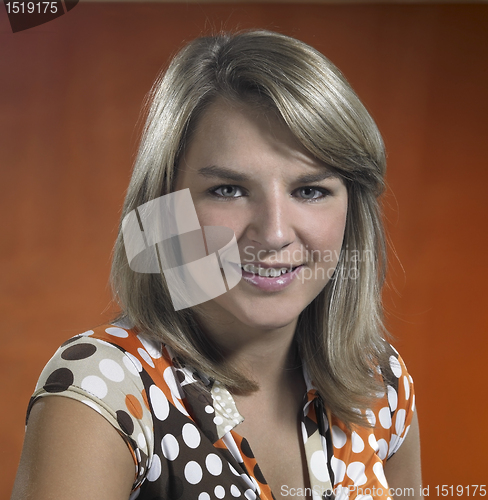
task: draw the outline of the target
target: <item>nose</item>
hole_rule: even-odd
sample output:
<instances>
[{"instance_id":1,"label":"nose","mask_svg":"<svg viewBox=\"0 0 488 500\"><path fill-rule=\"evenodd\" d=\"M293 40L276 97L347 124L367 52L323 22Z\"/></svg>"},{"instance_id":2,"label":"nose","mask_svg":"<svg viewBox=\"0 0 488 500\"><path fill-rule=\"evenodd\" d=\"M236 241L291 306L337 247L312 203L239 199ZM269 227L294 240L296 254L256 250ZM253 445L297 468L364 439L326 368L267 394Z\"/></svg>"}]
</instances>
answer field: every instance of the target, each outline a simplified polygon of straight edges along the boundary
<instances>
[{"instance_id":1,"label":"nose","mask_svg":"<svg viewBox=\"0 0 488 500\"><path fill-rule=\"evenodd\" d=\"M294 242L296 237L294 226L294 222L293 211L291 206L292 202L288 194L280 192L277 190L263 196L255 205L252 215L252 219L249 223L247 230L247 236L254 244L264 250L271 251L278 251L285 248Z\"/></svg>"}]
</instances>

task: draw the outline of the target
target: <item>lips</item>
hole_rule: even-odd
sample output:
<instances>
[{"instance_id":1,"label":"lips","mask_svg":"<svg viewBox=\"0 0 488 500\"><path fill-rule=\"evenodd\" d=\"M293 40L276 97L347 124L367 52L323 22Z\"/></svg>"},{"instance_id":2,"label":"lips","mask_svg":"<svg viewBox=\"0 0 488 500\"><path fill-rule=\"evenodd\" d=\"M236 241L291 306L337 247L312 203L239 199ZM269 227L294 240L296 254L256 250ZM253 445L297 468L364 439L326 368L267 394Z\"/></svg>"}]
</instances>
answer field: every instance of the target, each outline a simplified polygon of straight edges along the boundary
<instances>
[{"instance_id":1,"label":"lips","mask_svg":"<svg viewBox=\"0 0 488 500\"><path fill-rule=\"evenodd\" d=\"M284 265L269 267L264 267L260 265L250 264L245 264L240 267L247 273L257 276L268 278L277 278L287 273L293 272L299 265L294 266L282 264Z\"/></svg>"},{"instance_id":2,"label":"lips","mask_svg":"<svg viewBox=\"0 0 488 500\"><path fill-rule=\"evenodd\" d=\"M246 282L254 288L266 293L273 293L282 291L292 284L298 276L304 266L303 264L297 266L282 264L272 267L265 267L255 264L245 264L241 266L243 282Z\"/></svg>"}]
</instances>

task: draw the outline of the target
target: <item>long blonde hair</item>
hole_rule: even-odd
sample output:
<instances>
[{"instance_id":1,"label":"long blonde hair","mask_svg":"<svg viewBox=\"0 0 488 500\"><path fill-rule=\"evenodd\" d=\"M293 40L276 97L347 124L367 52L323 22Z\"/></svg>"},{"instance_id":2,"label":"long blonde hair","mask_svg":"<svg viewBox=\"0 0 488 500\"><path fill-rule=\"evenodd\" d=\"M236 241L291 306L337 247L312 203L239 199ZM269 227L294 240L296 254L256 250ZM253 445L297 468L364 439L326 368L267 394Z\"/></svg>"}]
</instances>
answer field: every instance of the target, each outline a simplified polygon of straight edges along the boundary
<instances>
[{"instance_id":1,"label":"long blonde hair","mask_svg":"<svg viewBox=\"0 0 488 500\"><path fill-rule=\"evenodd\" d=\"M385 240L378 197L384 189L385 157L383 142L374 121L338 69L323 55L303 42L278 33L259 30L197 38L182 49L152 88L146 122L123 210L122 217L142 204L172 191L175 177L175 169L199 117L216 98L249 103L277 111L291 131L306 149L344 179L348 190L348 212L343 247L334 276L319 295L300 315L295 335L300 355L329 410L347 424L368 425L358 410L370 407L382 386L374 369L385 364L385 335L382 319L381 290L385 275L386 259ZM124 317L138 330L159 339L171 347L180 358L235 391L250 391L256 388L254 384L225 363L224 357L199 328L191 309L175 311L163 275L134 273L127 262L122 235L120 230L115 246L112 270L112 286Z\"/></svg>"}]
</instances>

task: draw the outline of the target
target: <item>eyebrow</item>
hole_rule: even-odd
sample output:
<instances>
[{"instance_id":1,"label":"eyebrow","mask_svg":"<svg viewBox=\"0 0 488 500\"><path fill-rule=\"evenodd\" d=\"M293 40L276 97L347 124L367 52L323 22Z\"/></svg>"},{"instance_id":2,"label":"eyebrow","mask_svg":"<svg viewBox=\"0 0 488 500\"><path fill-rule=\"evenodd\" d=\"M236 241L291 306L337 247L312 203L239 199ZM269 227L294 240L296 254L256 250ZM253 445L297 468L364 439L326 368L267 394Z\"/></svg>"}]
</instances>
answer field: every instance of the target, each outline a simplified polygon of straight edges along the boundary
<instances>
[{"instance_id":1,"label":"eyebrow","mask_svg":"<svg viewBox=\"0 0 488 500\"><path fill-rule=\"evenodd\" d=\"M198 170L198 174L203 176L207 178L219 178L231 180L237 182L243 182L249 180L249 178L247 175L236 172L231 169L224 167L214 166L210 166L204 167Z\"/></svg>"},{"instance_id":2,"label":"eyebrow","mask_svg":"<svg viewBox=\"0 0 488 500\"><path fill-rule=\"evenodd\" d=\"M211 166L204 167L198 170L198 174L208 178L219 178L229 180L236 182L244 182L250 180L250 177L244 174L235 171L226 167L222 167L213 165ZM299 184L306 184L318 182L330 178L338 177L337 173L325 168L321 172L314 174L306 174L297 178L296 182Z\"/></svg>"}]
</instances>

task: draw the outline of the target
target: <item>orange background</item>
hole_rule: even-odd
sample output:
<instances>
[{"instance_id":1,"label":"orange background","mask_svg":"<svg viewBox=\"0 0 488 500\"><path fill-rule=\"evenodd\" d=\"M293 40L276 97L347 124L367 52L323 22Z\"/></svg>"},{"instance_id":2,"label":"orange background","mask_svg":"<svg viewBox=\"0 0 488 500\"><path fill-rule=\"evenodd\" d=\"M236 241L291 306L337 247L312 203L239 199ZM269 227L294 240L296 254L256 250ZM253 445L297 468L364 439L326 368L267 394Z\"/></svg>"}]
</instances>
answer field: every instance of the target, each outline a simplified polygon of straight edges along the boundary
<instances>
[{"instance_id":1,"label":"orange background","mask_svg":"<svg viewBox=\"0 0 488 500\"><path fill-rule=\"evenodd\" d=\"M436 485L488 484L487 462L488 434L487 353L487 237L486 233L488 174L488 5L471 5L163 4L81 4L53 22L12 35L4 7L0 5L0 242L1 246L0 307L1 452L0 459L0 491L9 496L21 449L26 405L43 365L63 340L110 318L114 312L107 283L112 244L137 142L139 111L145 95L161 67L184 42L211 28L259 27L283 31L317 47L342 69L377 121L385 137L389 162L388 181L390 188L385 198L388 227L399 261L393 255L389 285L385 293L388 325L415 381L421 430L424 482L433 498Z\"/></svg>"}]
</instances>

